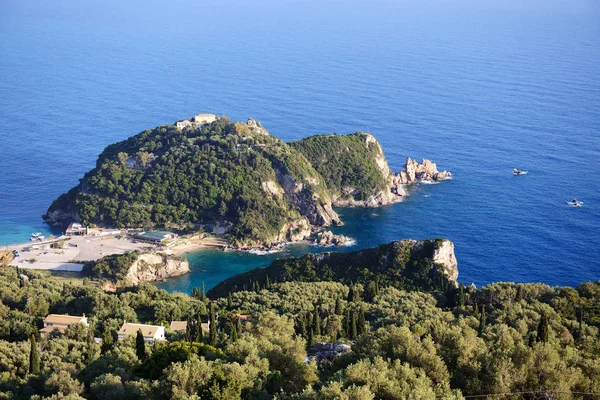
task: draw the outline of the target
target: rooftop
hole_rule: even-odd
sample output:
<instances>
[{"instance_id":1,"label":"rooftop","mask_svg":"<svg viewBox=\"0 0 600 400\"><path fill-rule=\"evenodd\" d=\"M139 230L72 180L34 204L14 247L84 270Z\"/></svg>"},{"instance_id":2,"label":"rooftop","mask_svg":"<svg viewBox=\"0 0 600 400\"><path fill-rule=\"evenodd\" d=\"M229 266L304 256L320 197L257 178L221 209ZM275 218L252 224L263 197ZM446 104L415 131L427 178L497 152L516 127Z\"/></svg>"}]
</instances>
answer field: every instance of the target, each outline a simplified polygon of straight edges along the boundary
<instances>
[{"instance_id":1,"label":"rooftop","mask_svg":"<svg viewBox=\"0 0 600 400\"><path fill-rule=\"evenodd\" d=\"M74 316L54 314L49 314L44 320L45 323L67 324L71 324L76 323L85 322L86 318L85 316Z\"/></svg>"},{"instance_id":2,"label":"rooftop","mask_svg":"<svg viewBox=\"0 0 600 400\"><path fill-rule=\"evenodd\" d=\"M182 331L187 329L187 321L171 321L170 328L172 330L178 331Z\"/></svg>"},{"instance_id":3,"label":"rooftop","mask_svg":"<svg viewBox=\"0 0 600 400\"><path fill-rule=\"evenodd\" d=\"M118 333L126 335L135 334L141 329L143 336L148 337L153 337L158 330L163 328L162 326L158 326L142 324L124 323Z\"/></svg>"}]
</instances>

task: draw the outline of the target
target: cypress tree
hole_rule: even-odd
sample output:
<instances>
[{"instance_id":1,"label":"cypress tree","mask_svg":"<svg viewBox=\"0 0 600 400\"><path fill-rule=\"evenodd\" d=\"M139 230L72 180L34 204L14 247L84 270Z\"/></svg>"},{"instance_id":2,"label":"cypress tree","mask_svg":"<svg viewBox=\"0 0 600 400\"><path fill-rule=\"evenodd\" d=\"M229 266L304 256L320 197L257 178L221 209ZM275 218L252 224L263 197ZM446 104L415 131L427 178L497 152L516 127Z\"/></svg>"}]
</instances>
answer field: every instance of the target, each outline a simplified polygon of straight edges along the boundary
<instances>
[{"instance_id":1,"label":"cypress tree","mask_svg":"<svg viewBox=\"0 0 600 400\"><path fill-rule=\"evenodd\" d=\"M343 315L343 307L342 302L340 297L337 297L335 307L335 311L333 312L337 315Z\"/></svg>"},{"instance_id":2,"label":"cypress tree","mask_svg":"<svg viewBox=\"0 0 600 400\"><path fill-rule=\"evenodd\" d=\"M145 361L147 357L145 343L142 331L139 329L137 333L136 340L136 354L139 360L141 361Z\"/></svg>"},{"instance_id":3,"label":"cypress tree","mask_svg":"<svg viewBox=\"0 0 600 400\"><path fill-rule=\"evenodd\" d=\"M366 302L372 302L375 298L377 294L377 290L375 282L371 281L370 281L367 286L366 290L364 292L364 298Z\"/></svg>"},{"instance_id":4,"label":"cypress tree","mask_svg":"<svg viewBox=\"0 0 600 400\"><path fill-rule=\"evenodd\" d=\"M114 345L114 341L112 333L107 329L105 329L105 330L102 337L101 348L101 353L104 354L112 349Z\"/></svg>"},{"instance_id":5,"label":"cypress tree","mask_svg":"<svg viewBox=\"0 0 600 400\"><path fill-rule=\"evenodd\" d=\"M358 336L359 336L366 332L366 322L364 310L361 306L361 310L358 312L357 321L357 330Z\"/></svg>"},{"instance_id":6,"label":"cypress tree","mask_svg":"<svg viewBox=\"0 0 600 400\"><path fill-rule=\"evenodd\" d=\"M191 297L195 299L198 299L199 298L198 293L198 289L199 288L195 287L192 289L192 293Z\"/></svg>"},{"instance_id":7,"label":"cypress tree","mask_svg":"<svg viewBox=\"0 0 600 400\"><path fill-rule=\"evenodd\" d=\"M358 337L357 326L357 321L356 312L354 311L352 311L351 316L351 325L350 330L351 328L350 335L350 339L353 340L357 338Z\"/></svg>"},{"instance_id":8,"label":"cypress tree","mask_svg":"<svg viewBox=\"0 0 600 400\"><path fill-rule=\"evenodd\" d=\"M315 335L317 336L321 336L321 319L320 315L319 308L316 308L315 311L314 321L314 325Z\"/></svg>"},{"instance_id":9,"label":"cypress tree","mask_svg":"<svg viewBox=\"0 0 600 400\"><path fill-rule=\"evenodd\" d=\"M202 288L201 295L201 299L204 303L206 301L205 284L203 280L202 282L202 286L201 284Z\"/></svg>"},{"instance_id":10,"label":"cypress tree","mask_svg":"<svg viewBox=\"0 0 600 400\"><path fill-rule=\"evenodd\" d=\"M232 302L232 297L231 292L228 293L227 303L227 307L230 311L233 307Z\"/></svg>"},{"instance_id":11,"label":"cypress tree","mask_svg":"<svg viewBox=\"0 0 600 400\"><path fill-rule=\"evenodd\" d=\"M266 275L266 279L265 286L266 289L270 289L271 287L271 285L270 280L268 275Z\"/></svg>"},{"instance_id":12,"label":"cypress tree","mask_svg":"<svg viewBox=\"0 0 600 400\"><path fill-rule=\"evenodd\" d=\"M194 327L193 328L194 321L191 317L187 319L187 322L185 336L186 340L191 343L194 332L193 333Z\"/></svg>"},{"instance_id":13,"label":"cypress tree","mask_svg":"<svg viewBox=\"0 0 600 400\"><path fill-rule=\"evenodd\" d=\"M352 303L354 300L355 295L353 286L350 286L350 287L347 300L348 303Z\"/></svg>"},{"instance_id":14,"label":"cypress tree","mask_svg":"<svg viewBox=\"0 0 600 400\"><path fill-rule=\"evenodd\" d=\"M313 346L315 342L314 341L314 330L311 328L308 333L308 338L307 342L308 346Z\"/></svg>"},{"instance_id":15,"label":"cypress tree","mask_svg":"<svg viewBox=\"0 0 600 400\"><path fill-rule=\"evenodd\" d=\"M30 346L29 369L29 374L38 374L40 371L40 361L39 350L37 346L37 342L33 334L30 338Z\"/></svg>"},{"instance_id":16,"label":"cypress tree","mask_svg":"<svg viewBox=\"0 0 600 400\"><path fill-rule=\"evenodd\" d=\"M210 333L209 342L211 346L216 346L217 342L217 327L215 311L214 307L214 303L210 302L210 325L209 329Z\"/></svg>"},{"instance_id":17,"label":"cypress tree","mask_svg":"<svg viewBox=\"0 0 600 400\"><path fill-rule=\"evenodd\" d=\"M465 300L464 285L461 283L459 287L458 301L458 305L461 310L464 309L465 304Z\"/></svg>"},{"instance_id":18,"label":"cypress tree","mask_svg":"<svg viewBox=\"0 0 600 400\"><path fill-rule=\"evenodd\" d=\"M478 303L475 303L474 311L473 313L475 317L479 319L479 308Z\"/></svg>"},{"instance_id":19,"label":"cypress tree","mask_svg":"<svg viewBox=\"0 0 600 400\"><path fill-rule=\"evenodd\" d=\"M243 329L241 319L239 318L237 318L236 324L236 328L237 336L239 337L242 333Z\"/></svg>"},{"instance_id":20,"label":"cypress tree","mask_svg":"<svg viewBox=\"0 0 600 400\"><path fill-rule=\"evenodd\" d=\"M480 317L479 333L481 334L486 325L487 321L486 320L486 311L485 306L482 306Z\"/></svg>"},{"instance_id":21,"label":"cypress tree","mask_svg":"<svg viewBox=\"0 0 600 400\"><path fill-rule=\"evenodd\" d=\"M349 338L350 340L351 336L351 313L349 308L346 308L346 311L344 321L344 331L345 337Z\"/></svg>"},{"instance_id":22,"label":"cypress tree","mask_svg":"<svg viewBox=\"0 0 600 400\"><path fill-rule=\"evenodd\" d=\"M199 314L197 318L195 321L195 341L198 342L202 342L203 340L203 332L201 324L201 318Z\"/></svg>"},{"instance_id":23,"label":"cypress tree","mask_svg":"<svg viewBox=\"0 0 600 400\"><path fill-rule=\"evenodd\" d=\"M537 341L547 343L549 339L549 327L548 318L545 313L542 313L540 321L538 325L537 332Z\"/></svg>"}]
</instances>

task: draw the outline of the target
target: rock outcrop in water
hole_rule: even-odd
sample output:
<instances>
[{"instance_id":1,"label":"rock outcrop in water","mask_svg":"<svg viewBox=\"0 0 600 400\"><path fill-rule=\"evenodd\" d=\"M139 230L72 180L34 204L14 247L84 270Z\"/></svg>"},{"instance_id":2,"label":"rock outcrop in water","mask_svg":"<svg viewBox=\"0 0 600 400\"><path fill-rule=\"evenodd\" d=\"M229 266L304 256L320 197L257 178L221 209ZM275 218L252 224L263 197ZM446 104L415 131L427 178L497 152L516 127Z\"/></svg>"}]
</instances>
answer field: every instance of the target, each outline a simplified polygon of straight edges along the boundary
<instances>
[{"instance_id":1,"label":"rock outcrop in water","mask_svg":"<svg viewBox=\"0 0 600 400\"><path fill-rule=\"evenodd\" d=\"M343 235L335 235L330 231L318 232L317 236L313 243L320 246L344 246L354 241L350 238Z\"/></svg>"},{"instance_id":2,"label":"rock outcrop in water","mask_svg":"<svg viewBox=\"0 0 600 400\"><path fill-rule=\"evenodd\" d=\"M438 170L436 164L429 160L423 158L422 163L418 163L417 161L407 157L404 168L398 174L395 178L395 183L401 185L413 184L422 181L439 181L449 179L452 177L451 173L445 170L441 172Z\"/></svg>"}]
</instances>

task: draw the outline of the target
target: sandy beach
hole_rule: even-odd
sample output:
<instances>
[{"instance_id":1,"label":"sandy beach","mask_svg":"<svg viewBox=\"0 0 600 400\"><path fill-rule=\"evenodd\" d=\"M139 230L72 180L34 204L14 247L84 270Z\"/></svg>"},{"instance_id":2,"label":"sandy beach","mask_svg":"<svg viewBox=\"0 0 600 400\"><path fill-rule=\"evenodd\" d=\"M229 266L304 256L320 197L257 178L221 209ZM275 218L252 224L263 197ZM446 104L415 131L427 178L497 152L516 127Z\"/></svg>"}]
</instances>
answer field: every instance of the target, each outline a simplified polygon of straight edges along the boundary
<instances>
[{"instance_id":1,"label":"sandy beach","mask_svg":"<svg viewBox=\"0 0 600 400\"><path fill-rule=\"evenodd\" d=\"M10 265L22 268L80 272L85 262L99 259L107 255L116 254L122 254L132 250L149 251L156 251L161 248L151 244L138 242L127 237L119 238L112 236L82 236L60 237L53 240L57 241L65 238L64 248L56 249L50 247L50 241L42 242L31 242L8 246L9 251L18 250L21 256L15 258ZM225 248L229 243L222 238L193 236L179 238L163 252L180 255L192 251L207 247ZM30 249L33 245L38 249Z\"/></svg>"},{"instance_id":2,"label":"sandy beach","mask_svg":"<svg viewBox=\"0 0 600 400\"><path fill-rule=\"evenodd\" d=\"M123 238L119 239L114 236L97 237L83 236L75 236L67 240L63 249L52 249L49 244L36 242L32 242L8 246L10 251L17 250L20 252L20 256L15 258L10 264L21 268L40 269L63 271L81 271L83 266L84 262L98 259L111 254L122 254L128 251L135 250L151 250L156 247L145 243L134 243L130 238ZM38 249L30 249L31 245L40 247Z\"/></svg>"}]
</instances>

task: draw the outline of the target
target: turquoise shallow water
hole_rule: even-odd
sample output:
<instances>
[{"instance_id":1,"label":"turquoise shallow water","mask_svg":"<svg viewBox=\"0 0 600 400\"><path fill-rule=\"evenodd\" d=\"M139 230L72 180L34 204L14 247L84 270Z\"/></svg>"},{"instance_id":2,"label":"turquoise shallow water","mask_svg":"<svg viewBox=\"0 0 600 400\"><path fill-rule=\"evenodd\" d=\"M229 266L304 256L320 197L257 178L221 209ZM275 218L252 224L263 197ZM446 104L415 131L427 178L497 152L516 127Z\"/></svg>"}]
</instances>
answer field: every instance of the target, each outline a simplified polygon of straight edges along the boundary
<instances>
[{"instance_id":1,"label":"turquoise shallow water","mask_svg":"<svg viewBox=\"0 0 600 400\"><path fill-rule=\"evenodd\" d=\"M447 237L455 242L461 280L479 285L497 280L534 281L566 285L600 278L597 250L600 245L600 176L597 172L600 155L600 5L590 1L474 2L426 1L416 5L406 2L319 2L231 1L198 3L185 0L169 2L46 2L10 0L0 3L0 244L26 240L32 231L47 231L40 216L55 197L74 186L105 146L151 127L202 112L223 113L241 121L252 115L283 140L294 140L316 133L370 131L380 140L393 169L400 170L407 156L431 158L456 177L439 185L419 185L406 202L375 210L340 210L346 223L341 232L357 238L356 248L403 238ZM269 261L273 256L207 252L190 255L194 272L161 285L172 290L187 290L205 280L209 287L223 278ZM574 196L586 202L579 210L564 203ZM529 170L529 176L512 177L513 166ZM289 251L298 255L308 248L296 247Z\"/></svg>"}]
</instances>

